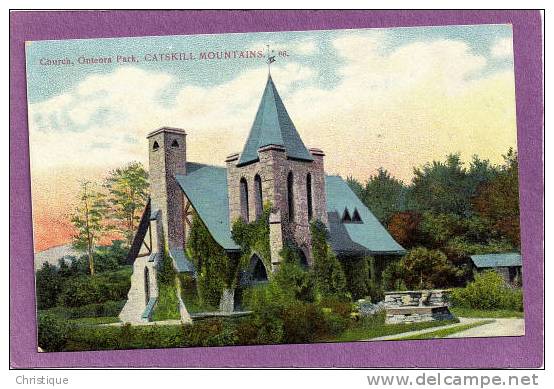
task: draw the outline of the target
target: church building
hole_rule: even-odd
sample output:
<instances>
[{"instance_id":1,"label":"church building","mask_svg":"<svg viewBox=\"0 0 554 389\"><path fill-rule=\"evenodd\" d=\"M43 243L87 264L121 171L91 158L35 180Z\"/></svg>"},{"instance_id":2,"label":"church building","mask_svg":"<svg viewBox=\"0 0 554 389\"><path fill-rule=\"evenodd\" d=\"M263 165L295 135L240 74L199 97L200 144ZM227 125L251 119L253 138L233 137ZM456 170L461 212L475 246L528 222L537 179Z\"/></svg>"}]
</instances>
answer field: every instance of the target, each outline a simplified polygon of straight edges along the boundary
<instances>
[{"instance_id":1,"label":"church building","mask_svg":"<svg viewBox=\"0 0 554 389\"><path fill-rule=\"evenodd\" d=\"M304 267L312 266L310 222L318 219L329 229L329 242L340 261L371 255L376 259L402 255L405 251L389 234L372 213L360 200L340 176L325 175L324 166L325 153L319 148L307 148L289 115L270 74L248 137L241 152L229 155L225 160L226 166L214 166L188 161L186 149L187 134L182 129L163 127L148 134L150 190L150 197L127 258L134 268L127 302L119 317L124 322L146 322L157 300L156 268L166 245L177 272L195 273L193 263L186 255L187 239L192 223L192 215L196 214L203 222L216 242L230 255L239 255L240 248L231 236L231 226L238 217L250 222L261 216L264 204L270 203L272 207L269 219L271 258L259 258L256 253L252 256L246 279L263 282L278 268L281 260L279 254L285 242L292 241L299 249ZM180 300L182 320L187 316L185 304Z\"/></svg>"}]
</instances>

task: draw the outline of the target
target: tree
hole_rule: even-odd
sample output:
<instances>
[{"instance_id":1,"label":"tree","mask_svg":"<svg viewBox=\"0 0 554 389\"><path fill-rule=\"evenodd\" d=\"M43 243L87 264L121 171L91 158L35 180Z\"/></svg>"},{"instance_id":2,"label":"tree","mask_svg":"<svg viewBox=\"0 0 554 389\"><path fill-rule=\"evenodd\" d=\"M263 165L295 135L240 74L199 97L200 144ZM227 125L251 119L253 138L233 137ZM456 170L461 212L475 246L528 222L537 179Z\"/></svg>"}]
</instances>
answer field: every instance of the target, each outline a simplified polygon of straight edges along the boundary
<instances>
[{"instance_id":1,"label":"tree","mask_svg":"<svg viewBox=\"0 0 554 389\"><path fill-rule=\"evenodd\" d=\"M379 168L376 175L370 176L364 186L358 181L351 177L347 177L347 183L353 191L360 199L373 213L377 217L381 223L385 223L393 213L404 209L404 197L406 193L406 188L401 180L394 178L386 169Z\"/></svg>"},{"instance_id":2,"label":"tree","mask_svg":"<svg viewBox=\"0 0 554 389\"><path fill-rule=\"evenodd\" d=\"M511 149L503 156L505 161L497 176L490 181L483 184L479 187L478 192L473 202L474 209L483 217L487 219L492 223L494 228L502 234L510 239L515 246L520 246L519 205L518 166L517 153Z\"/></svg>"},{"instance_id":3,"label":"tree","mask_svg":"<svg viewBox=\"0 0 554 389\"><path fill-rule=\"evenodd\" d=\"M445 254L439 250L430 250L423 247L418 247L409 251L401 260L399 265L402 270L402 280L408 289L427 289L445 287L457 283L458 279L464 274L449 262Z\"/></svg>"},{"instance_id":4,"label":"tree","mask_svg":"<svg viewBox=\"0 0 554 389\"><path fill-rule=\"evenodd\" d=\"M469 196L470 192L466 185L467 171L463 166L459 154L452 154L447 156L446 162L435 161L426 164L420 168L414 168L414 176L409 193L409 202L419 211L429 211L437 213L451 213L459 215L467 215L471 208Z\"/></svg>"},{"instance_id":5,"label":"tree","mask_svg":"<svg viewBox=\"0 0 554 389\"><path fill-rule=\"evenodd\" d=\"M404 204L405 187L403 182L391 176L389 172L383 168L379 168L376 175L370 176L365 186L363 200L364 204L369 207L381 223L385 223L393 213L404 209Z\"/></svg>"},{"instance_id":6,"label":"tree","mask_svg":"<svg viewBox=\"0 0 554 389\"><path fill-rule=\"evenodd\" d=\"M108 201L112 209L113 217L120 221L119 228L130 245L141 216L140 212L144 207L148 198L148 173L140 162L132 162L122 168L118 168L110 172L105 182L105 186L108 190Z\"/></svg>"},{"instance_id":7,"label":"tree","mask_svg":"<svg viewBox=\"0 0 554 389\"><path fill-rule=\"evenodd\" d=\"M62 291L63 281L61 277L58 273L58 269L53 265L47 262L46 261L36 273L36 287L37 309L41 310L55 306L59 295Z\"/></svg>"},{"instance_id":8,"label":"tree","mask_svg":"<svg viewBox=\"0 0 554 389\"><path fill-rule=\"evenodd\" d=\"M406 211L402 212L393 213L389 219L387 228L392 237L401 245L405 248L409 248L413 247L421 242L419 234L419 227L422 217L421 213L414 211Z\"/></svg>"},{"instance_id":9,"label":"tree","mask_svg":"<svg viewBox=\"0 0 554 389\"><path fill-rule=\"evenodd\" d=\"M90 188L91 182L84 182L81 187L80 203L76 208L70 220L76 229L76 234L74 235L72 244L75 249L86 253L88 257L90 275L94 275L94 259L93 254L97 244L101 237L108 229L105 220L108 209L104 194Z\"/></svg>"}]
</instances>

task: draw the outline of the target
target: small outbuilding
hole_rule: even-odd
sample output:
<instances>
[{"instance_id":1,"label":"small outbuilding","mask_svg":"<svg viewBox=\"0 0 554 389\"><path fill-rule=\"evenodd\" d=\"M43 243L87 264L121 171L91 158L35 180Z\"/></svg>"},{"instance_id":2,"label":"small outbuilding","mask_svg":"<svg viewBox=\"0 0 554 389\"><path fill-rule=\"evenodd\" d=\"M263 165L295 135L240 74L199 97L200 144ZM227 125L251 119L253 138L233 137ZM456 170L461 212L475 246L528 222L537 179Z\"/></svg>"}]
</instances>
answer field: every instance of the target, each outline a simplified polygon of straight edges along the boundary
<instances>
[{"instance_id":1,"label":"small outbuilding","mask_svg":"<svg viewBox=\"0 0 554 389\"><path fill-rule=\"evenodd\" d=\"M472 255L471 258L474 266L477 271L489 270L493 270L500 274L509 285L514 286L521 286L521 276L522 262L520 253L497 253L495 254Z\"/></svg>"}]
</instances>

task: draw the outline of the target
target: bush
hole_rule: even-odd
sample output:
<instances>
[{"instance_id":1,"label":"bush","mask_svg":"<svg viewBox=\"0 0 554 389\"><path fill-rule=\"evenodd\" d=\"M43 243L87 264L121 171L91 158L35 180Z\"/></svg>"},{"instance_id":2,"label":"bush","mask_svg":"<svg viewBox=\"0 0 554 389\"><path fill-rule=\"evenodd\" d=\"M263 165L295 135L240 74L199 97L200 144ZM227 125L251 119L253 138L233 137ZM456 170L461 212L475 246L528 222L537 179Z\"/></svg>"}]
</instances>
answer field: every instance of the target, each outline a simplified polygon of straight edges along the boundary
<instances>
[{"instance_id":1,"label":"bush","mask_svg":"<svg viewBox=\"0 0 554 389\"><path fill-rule=\"evenodd\" d=\"M67 343L68 335L70 331L70 327L65 320L59 318L51 314L38 315L38 345L45 351L51 352L58 351L62 351Z\"/></svg>"},{"instance_id":2,"label":"bush","mask_svg":"<svg viewBox=\"0 0 554 389\"><path fill-rule=\"evenodd\" d=\"M294 302L283 309L281 318L283 322L283 343L307 343L312 342L316 339L325 335L328 333L327 323L322 311L317 305L300 302Z\"/></svg>"},{"instance_id":3,"label":"bush","mask_svg":"<svg viewBox=\"0 0 554 389\"><path fill-rule=\"evenodd\" d=\"M56 267L48 263L44 263L41 269L36 272L36 289L37 309L46 309L55 306L55 305L62 290L62 284L63 280L58 275L58 271Z\"/></svg>"},{"instance_id":4,"label":"bush","mask_svg":"<svg viewBox=\"0 0 554 389\"><path fill-rule=\"evenodd\" d=\"M370 289L370 268L369 264L372 259L371 257L362 257L360 258L348 258L341 261L342 266L346 279L347 287L351 295L354 300L360 299L368 296Z\"/></svg>"},{"instance_id":5,"label":"bush","mask_svg":"<svg viewBox=\"0 0 554 389\"><path fill-rule=\"evenodd\" d=\"M62 291L58 297L58 303L67 307L76 307L85 305L102 303L108 301L114 301L126 299L130 286L130 268L126 268L117 272L109 273L105 273L94 277L88 276L71 277L64 282Z\"/></svg>"},{"instance_id":6,"label":"bush","mask_svg":"<svg viewBox=\"0 0 554 389\"><path fill-rule=\"evenodd\" d=\"M60 318L67 319L74 319L92 317L117 317L123 308L127 300L121 300L119 301L107 301L103 303L98 303L75 307L67 307L57 306L41 312L43 313L52 314Z\"/></svg>"},{"instance_id":7,"label":"bush","mask_svg":"<svg viewBox=\"0 0 554 389\"><path fill-rule=\"evenodd\" d=\"M490 270L476 275L475 280L463 288L453 290L450 297L453 306L477 309L486 310L494 310L501 309L523 311L523 298L521 289L512 289L506 285L502 277L494 271Z\"/></svg>"},{"instance_id":8,"label":"bush","mask_svg":"<svg viewBox=\"0 0 554 389\"><path fill-rule=\"evenodd\" d=\"M274 275L272 281L285 293L290 293L289 298L312 303L315 299L315 281L313 273L302 268L300 264L300 257L298 253L298 249L288 242L280 252L282 260L278 270Z\"/></svg>"}]
</instances>

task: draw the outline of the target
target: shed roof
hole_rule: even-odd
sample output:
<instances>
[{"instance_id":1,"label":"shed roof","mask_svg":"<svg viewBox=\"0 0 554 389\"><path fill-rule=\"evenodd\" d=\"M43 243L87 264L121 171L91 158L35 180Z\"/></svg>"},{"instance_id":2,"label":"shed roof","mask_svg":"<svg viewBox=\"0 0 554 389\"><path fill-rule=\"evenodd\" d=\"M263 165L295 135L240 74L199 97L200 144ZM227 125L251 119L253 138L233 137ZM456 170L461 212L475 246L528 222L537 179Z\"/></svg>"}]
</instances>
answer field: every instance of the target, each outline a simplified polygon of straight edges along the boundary
<instances>
[{"instance_id":1,"label":"shed roof","mask_svg":"<svg viewBox=\"0 0 554 389\"><path fill-rule=\"evenodd\" d=\"M514 252L510 253L497 253L493 254L473 255L470 256L472 260L476 267L481 268L503 267L507 267L522 266L521 254Z\"/></svg>"},{"instance_id":2,"label":"shed roof","mask_svg":"<svg viewBox=\"0 0 554 389\"><path fill-rule=\"evenodd\" d=\"M284 146L288 158L312 161L313 157L304 144L293 123L279 95L271 77L269 75L262 98L252 126L246 142L238 162L238 166L254 162L258 160L258 149L265 146L272 145Z\"/></svg>"}]
</instances>

